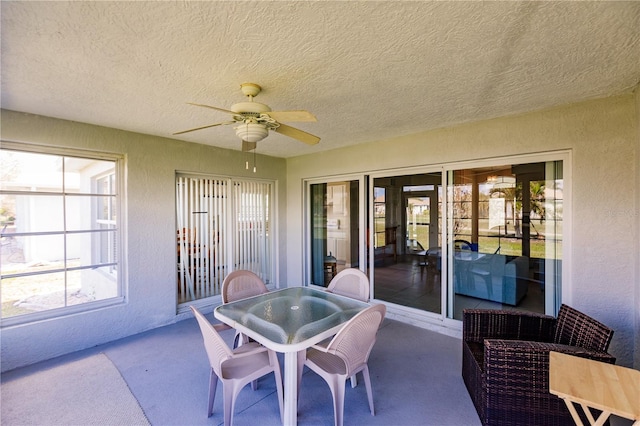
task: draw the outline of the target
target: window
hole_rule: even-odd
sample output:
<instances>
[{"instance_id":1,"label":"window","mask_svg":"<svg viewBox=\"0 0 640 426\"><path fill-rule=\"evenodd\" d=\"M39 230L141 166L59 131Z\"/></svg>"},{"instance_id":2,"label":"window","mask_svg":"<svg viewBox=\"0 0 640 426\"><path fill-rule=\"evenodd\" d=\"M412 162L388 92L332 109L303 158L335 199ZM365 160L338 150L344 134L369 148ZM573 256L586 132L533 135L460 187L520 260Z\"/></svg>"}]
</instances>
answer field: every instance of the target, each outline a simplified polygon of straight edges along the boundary
<instances>
[{"instance_id":1,"label":"window","mask_svg":"<svg viewBox=\"0 0 640 426\"><path fill-rule=\"evenodd\" d=\"M273 182L266 181L208 177L178 174L176 180L177 293L180 312L187 302L220 295L223 280L230 271L240 269L253 271L268 285L274 282L273 232L272 227L274 187Z\"/></svg>"},{"instance_id":2,"label":"window","mask_svg":"<svg viewBox=\"0 0 640 426\"><path fill-rule=\"evenodd\" d=\"M27 151L23 146L3 142L0 152L1 169L0 206L1 247L0 258L0 293L2 325L6 325L51 317L93 308L122 300L118 276L119 264L118 192L120 158L116 156L42 149Z\"/></svg>"}]
</instances>

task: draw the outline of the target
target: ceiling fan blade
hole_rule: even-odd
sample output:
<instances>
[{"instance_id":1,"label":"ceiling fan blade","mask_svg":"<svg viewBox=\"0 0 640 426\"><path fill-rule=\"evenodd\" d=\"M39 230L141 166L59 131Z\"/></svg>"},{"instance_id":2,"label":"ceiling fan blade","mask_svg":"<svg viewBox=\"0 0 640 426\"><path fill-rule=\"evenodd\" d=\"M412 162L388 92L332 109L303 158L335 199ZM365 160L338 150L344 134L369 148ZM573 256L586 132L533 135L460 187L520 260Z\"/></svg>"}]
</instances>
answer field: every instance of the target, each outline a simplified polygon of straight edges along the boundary
<instances>
[{"instance_id":1,"label":"ceiling fan blade","mask_svg":"<svg viewBox=\"0 0 640 426\"><path fill-rule=\"evenodd\" d=\"M256 148L257 144L256 142L251 142L244 140L242 140L242 151L245 152L253 150Z\"/></svg>"},{"instance_id":2,"label":"ceiling fan blade","mask_svg":"<svg viewBox=\"0 0 640 426\"><path fill-rule=\"evenodd\" d=\"M311 134L290 126L280 123L279 122L279 127L276 128L275 131L289 137L293 138L310 145L316 145L320 140L320 138Z\"/></svg>"},{"instance_id":3,"label":"ceiling fan blade","mask_svg":"<svg viewBox=\"0 0 640 426\"><path fill-rule=\"evenodd\" d=\"M233 121L229 121L227 122L223 122L205 126L190 129L174 133L172 134L174 135L178 135L203 129L223 125L234 124L237 122Z\"/></svg>"},{"instance_id":4,"label":"ceiling fan blade","mask_svg":"<svg viewBox=\"0 0 640 426\"><path fill-rule=\"evenodd\" d=\"M187 103L190 105L202 107L212 109L230 114L234 115L238 115L238 113L234 112L233 111L221 108L203 104L191 103Z\"/></svg>"},{"instance_id":5,"label":"ceiling fan blade","mask_svg":"<svg viewBox=\"0 0 640 426\"><path fill-rule=\"evenodd\" d=\"M315 116L311 113L307 111L301 110L294 110L290 111L272 111L265 113L272 118L279 122L316 122L317 120Z\"/></svg>"}]
</instances>

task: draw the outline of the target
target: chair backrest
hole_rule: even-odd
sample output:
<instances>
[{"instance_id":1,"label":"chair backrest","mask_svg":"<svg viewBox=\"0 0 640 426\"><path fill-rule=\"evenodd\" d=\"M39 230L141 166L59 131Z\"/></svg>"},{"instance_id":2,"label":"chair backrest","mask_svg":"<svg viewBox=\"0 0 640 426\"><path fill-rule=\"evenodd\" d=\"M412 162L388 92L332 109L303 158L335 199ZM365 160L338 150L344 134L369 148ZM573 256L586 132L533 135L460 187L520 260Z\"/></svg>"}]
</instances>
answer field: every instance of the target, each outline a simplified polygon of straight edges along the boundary
<instances>
[{"instance_id":1,"label":"chair backrest","mask_svg":"<svg viewBox=\"0 0 640 426\"><path fill-rule=\"evenodd\" d=\"M606 352L607 351L613 335L613 330L583 313L562 303L557 318L554 339L554 343L566 344L596 351Z\"/></svg>"},{"instance_id":2,"label":"chair backrest","mask_svg":"<svg viewBox=\"0 0 640 426\"><path fill-rule=\"evenodd\" d=\"M222 304L234 301L266 293L269 292L263 280L256 274L248 270L236 270L228 274L225 278L222 285Z\"/></svg>"},{"instance_id":3,"label":"chair backrest","mask_svg":"<svg viewBox=\"0 0 640 426\"><path fill-rule=\"evenodd\" d=\"M357 268L346 268L338 273L331 281L328 286L327 291L360 300L365 302L369 302L370 288L370 284L367 275Z\"/></svg>"},{"instance_id":4,"label":"chair backrest","mask_svg":"<svg viewBox=\"0 0 640 426\"><path fill-rule=\"evenodd\" d=\"M360 312L345 324L333 338L326 347L327 352L338 356L344 361L347 368L346 374L350 374L353 369L367 362L369 356L373 346L375 344L377 331L386 313L386 307L382 304L376 304Z\"/></svg>"},{"instance_id":5,"label":"chair backrest","mask_svg":"<svg viewBox=\"0 0 640 426\"><path fill-rule=\"evenodd\" d=\"M213 326L196 307L190 305L190 308L197 320L202 334L205 348L211 367L218 377L222 377L221 367L222 363L233 356L233 353Z\"/></svg>"}]
</instances>

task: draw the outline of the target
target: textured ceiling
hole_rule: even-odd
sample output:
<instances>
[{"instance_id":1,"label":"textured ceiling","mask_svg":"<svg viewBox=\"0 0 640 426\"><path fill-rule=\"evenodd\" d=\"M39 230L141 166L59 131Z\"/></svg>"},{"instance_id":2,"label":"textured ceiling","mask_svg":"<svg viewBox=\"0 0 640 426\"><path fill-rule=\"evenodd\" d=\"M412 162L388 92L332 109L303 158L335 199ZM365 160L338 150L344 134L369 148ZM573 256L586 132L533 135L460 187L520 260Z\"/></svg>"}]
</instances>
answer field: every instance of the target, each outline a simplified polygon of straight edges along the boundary
<instances>
[{"instance_id":1,"label":"textured ceiling","mask_svg":"<svg viewBox=\"0 0 640 426\"><path fill-rule=\"evenodd\" d=\"M478 120L521 113L594 98L630 92L640 80L640 2L366 2L344 1L212 2L30 2L1 1L1 108L60 118L240 150L240 142L231 126L221 126L173 137L173 132L229 120L227 114L186 104L191 101L225 108L245 100L238 85L251 81L264 87L256 101L268 104L274 110L305 109L317 115L317 123L288 123L322 138L319 144L312 147L275 133L258 143L257 153L288 157Z\"/></svg>"}]
</instances>

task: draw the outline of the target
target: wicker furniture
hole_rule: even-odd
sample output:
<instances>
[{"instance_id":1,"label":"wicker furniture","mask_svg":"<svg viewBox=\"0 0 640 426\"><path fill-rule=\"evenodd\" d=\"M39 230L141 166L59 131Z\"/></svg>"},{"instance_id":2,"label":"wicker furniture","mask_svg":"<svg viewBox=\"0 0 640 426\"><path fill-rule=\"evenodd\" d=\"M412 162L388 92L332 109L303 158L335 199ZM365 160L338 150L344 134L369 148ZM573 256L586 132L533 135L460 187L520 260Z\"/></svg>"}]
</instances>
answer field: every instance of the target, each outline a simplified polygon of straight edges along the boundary
<instances>
[{"instance_id":1,"label":"wicker furniture","mask_svg":"<svg viewBox=\"0 0 640 426\"><path fill-rule=\"evenodd\" d=\"M562 305L556 318L540 314L515 311L467 309L463 311L463 353L462 376L483 425L574 425L571 414L562 400L549 392L549 351L555 351L614 364L615 358L606 352L613 336L612 330L590 317L566 305Z\"/></svg>"}]
</instances>

